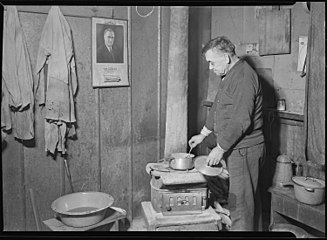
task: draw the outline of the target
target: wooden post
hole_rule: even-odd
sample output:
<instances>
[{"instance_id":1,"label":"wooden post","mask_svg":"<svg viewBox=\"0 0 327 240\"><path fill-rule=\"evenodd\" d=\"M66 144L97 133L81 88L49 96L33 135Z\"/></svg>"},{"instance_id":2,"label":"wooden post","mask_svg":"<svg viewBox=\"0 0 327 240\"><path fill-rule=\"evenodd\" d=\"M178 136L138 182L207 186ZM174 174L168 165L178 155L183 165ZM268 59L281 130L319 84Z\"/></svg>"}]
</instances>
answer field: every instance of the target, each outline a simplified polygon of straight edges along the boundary
<instances>
[{"instance_id":1,"label":"wooden post","mask_svg":"<svg viewBox=\"0 0 327 240\"><path fill-rule=\"evenodd\" d=\"M187 148L187 108L188 70L188 23L189 11L188 7L171 7L170 32L169 50L168 71L167 94L167 102L165 146L165 155L168 155L174 152L185 152Z\"/></svg>"}]
</instances>

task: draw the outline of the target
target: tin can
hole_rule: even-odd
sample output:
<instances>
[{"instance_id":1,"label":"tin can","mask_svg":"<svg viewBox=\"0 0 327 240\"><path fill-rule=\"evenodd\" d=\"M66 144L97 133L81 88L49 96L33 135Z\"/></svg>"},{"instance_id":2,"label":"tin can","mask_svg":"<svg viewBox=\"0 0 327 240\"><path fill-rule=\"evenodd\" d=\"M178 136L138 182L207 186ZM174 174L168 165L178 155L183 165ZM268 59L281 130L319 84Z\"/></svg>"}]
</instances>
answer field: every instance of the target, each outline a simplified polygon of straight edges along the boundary
<instances>
[{"instance_id":1,"label":"tin can","mask_svg":"<svg viewBox=\"0 0 327 240\"><path fill-rule=\"evenodd\" d=\"M278 99L277 104L277 110L284 111L286 110L286 103L285 99Z\"/></svg>"}]
</instances>

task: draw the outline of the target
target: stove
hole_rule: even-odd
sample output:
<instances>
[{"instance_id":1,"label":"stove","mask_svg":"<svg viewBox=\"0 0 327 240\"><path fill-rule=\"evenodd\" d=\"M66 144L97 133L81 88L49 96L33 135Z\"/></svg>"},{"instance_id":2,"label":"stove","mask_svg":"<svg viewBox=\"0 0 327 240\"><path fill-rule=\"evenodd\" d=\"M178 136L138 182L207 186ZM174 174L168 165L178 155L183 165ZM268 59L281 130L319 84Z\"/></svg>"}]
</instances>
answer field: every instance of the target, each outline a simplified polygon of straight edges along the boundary
<instances>
[{"instance_id":1,"label":"stove","mask_svg":"<svg viewBox=\"0 0 327 240\"><path fill-rule=\"evenodd\" d=\"M147 163L146 170L151 177L150 183L151 189L151 203L154 210L164 216L184 215L201 214L208 206L208 194L209 194L206 181L202 174L198 172L195 168L188 170L180 171L182 170L175 170L169 167L168 163L164 162L160 163Z\"/></svg>"}]
</instances>

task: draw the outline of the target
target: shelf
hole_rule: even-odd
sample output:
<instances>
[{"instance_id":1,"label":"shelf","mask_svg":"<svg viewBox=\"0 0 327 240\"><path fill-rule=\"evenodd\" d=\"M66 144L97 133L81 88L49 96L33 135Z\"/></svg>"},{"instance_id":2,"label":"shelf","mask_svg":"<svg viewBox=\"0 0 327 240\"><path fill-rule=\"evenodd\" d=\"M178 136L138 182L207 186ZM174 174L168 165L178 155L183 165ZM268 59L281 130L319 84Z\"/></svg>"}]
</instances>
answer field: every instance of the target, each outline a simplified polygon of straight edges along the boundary
<instances>
[{"instance_id":1,"label":"shelf","mask_svg":"<svg viewBox=\"0 0 327 240\"><path fill-rule=\"evenodd\" d=\"M292 112L286 111L281 111L276 109L270 108L265 108L267 109L262 109L267 112L272 112L280 118L288 119L301 122L304 122L304 116L305 115Z\"/></svg>"},{"instance_id":2,"label":"shelf","mask_svg":"<svg viewBox=\"0 0 327 240\"><path fill-rule=\"evenodd\" d=\"M271 112L278 116L279 118L291 120L300 122L304 122L304 116L305 115L292 112L286 111L282 111L272 108L266 108L262 110L265 112ZM202 102L202 106L208 107L211 108L214 102L205 100L203 101ZM302 125L301 123L300 125Z\"/></svg>"},{"instance_id":3,"label":"shelf","mask_svg":"<svg viewBox=\"0 0 327 240\"><path fill-rule=\"evenodd\" d=\"M271 219L271 224L278 223L280 222L282 216L286 216L317 230L325 233L325 203L318 205L310 205L299 202L295 197L294 188L292 187L281 188L277 187L271 187L268 191L272 194L271 207L272 214Z\"/></svg>"}]
</instances>

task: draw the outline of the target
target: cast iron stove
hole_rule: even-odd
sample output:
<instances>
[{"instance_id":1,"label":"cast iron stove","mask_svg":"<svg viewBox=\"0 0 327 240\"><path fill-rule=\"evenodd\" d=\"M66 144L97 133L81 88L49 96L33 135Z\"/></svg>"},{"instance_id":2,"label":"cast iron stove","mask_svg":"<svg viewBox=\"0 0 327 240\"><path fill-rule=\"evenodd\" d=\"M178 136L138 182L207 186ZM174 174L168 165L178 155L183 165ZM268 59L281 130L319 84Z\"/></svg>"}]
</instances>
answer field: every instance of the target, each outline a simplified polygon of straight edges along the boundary
<instances>
[{"instance_id":1,"label":"cast iron stove","mask_svg":"<svg viewBox=\"0 0 327 240\"><path fill-rule=\"evenodd\" d=\"M207 208L208 192L207 183L203 175L194 168L189 170L175 170L169 167L168 162L161 162L157 163L147 163L146 170L151 177L150 183L151 187L151 203L155 212L160 212L164 215L181 215L200 214Z\"/></svg>"}]
</instances>

